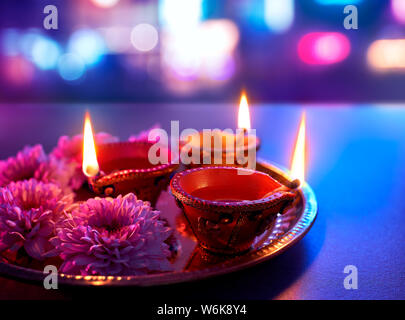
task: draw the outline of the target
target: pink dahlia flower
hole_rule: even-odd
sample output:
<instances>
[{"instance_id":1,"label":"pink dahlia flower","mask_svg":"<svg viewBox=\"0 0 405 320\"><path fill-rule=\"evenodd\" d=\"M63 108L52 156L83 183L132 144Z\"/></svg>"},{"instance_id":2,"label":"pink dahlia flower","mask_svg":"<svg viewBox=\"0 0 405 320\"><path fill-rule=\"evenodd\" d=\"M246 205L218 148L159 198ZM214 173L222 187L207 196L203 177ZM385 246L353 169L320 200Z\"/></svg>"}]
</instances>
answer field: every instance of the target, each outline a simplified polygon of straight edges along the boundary
<instances>
[{"instance_id":1,"label":"pink dahlia flower","mask_svg":"<svg viewBox=\"0 0 405 320\"><path fill-rule=\"evenodd\" d=\"M56 185L51 183L48 184L31 179L25 181L13 182L4 188L0 188L0 251L9 250L16 251L23 247L28 255L35 259L40 260L44 259L47 252L54 248L49 241L54 235L55 227L55 223L63 217L63 212L69 208L73 202L73 194L65 195L61 189Z\"/></svg>"},{"instance_id":2,"label":"pink dahlia flower","mask_svg":"<svg viewBox=\"0 0 405 320\"><path fill-rule=\"evenodd\" d=\"M82 171L82 155L83 135L82 134L71 137L65 136L60 137L57 145L52 151L50 155L56 159L61 160L69 165L69 170L73 170L73 173L70 178L69 185L73 190L77 190L82 186L86 179L86 178ZM95 135L95 140L96 144L100 144L116 142L119 140L118 138L106 133L99 133Z\"/></svg>"},{"instance_id":3,"label":"pink dahlia flower","mask_svg":"<svg viewBox=\"0 0 405 320\"><path fill-rule=\"evenodd\" d=\"M165 242L171 234L171 229L165 226L164 222L159 219L161 212L152 210L149 203L138 200L134 194L114 198L97 198L88 200L73 211L58 230L57 235L52 241L64 261L60 269L63 272L72 274L93 275L137 275L146 273L167 271L171 270L171 265L168 259L170 255L169 247Z\"/></svg>"},{"instance_id":4,"label":"pink dahlia flower","mask_svg":"<svg viewBox=\"0 0 405 320\"><path fill-rule=\"evenodd\" d=\"M0 162L0 187L3 187L7 185L11 182L26 180L33 178L40 181L48 183L52 182L59 185L64 190L68 193L70 192L69 185L69 181L73 173L73 169L64 162L56 159L52 157L48 157L45 153L41 145L36 145L32 147L27 146L14 157L11 157L6 160Z\"/></svg>"}]
</instances>

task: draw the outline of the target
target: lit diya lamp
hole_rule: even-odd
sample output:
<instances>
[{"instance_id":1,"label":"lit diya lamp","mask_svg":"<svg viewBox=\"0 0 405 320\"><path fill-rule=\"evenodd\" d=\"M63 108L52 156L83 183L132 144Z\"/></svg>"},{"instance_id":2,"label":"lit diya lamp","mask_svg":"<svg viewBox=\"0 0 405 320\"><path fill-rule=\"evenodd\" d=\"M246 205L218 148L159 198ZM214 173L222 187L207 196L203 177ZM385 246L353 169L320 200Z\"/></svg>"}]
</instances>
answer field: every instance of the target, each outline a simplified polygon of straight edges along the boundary
<instances>
[{"instance_id":1,"label":"lit diya lamp","mask_svg":"<svg viewBox=\"0 0 405 320\"><path fill-rule=\"evenodd\" d=\"M114 197L120 194L124 195L131 192L135 194L139 199L146 201L150 201L154 206L162 190L167 188L171 175L178 165L170 162L171 157L170 150L161 146L160 153L167 153L167 163L152 164L149 157L149 151L154 143L146 141L118 142L99 145L96 150L89 113L86 113L84 128L83 151L83 161L82 168L84 173L88 178L89 185L93 192L100 196L109 196Z\"/></svg>"},{"instance_id":2,"label":"lit diya lamp","mask_svg":"<svg viewBox=\"0 0 405 320\"><path fill-rule=\"evenodd\" d=\"M256 159L256 152L260 146L260 139L256 136L255 131L251 129L250 114L246 94L242 93L239 106L238 119L238 128L235 134L231 129L223 130L216 129L212 130L204 130L196 134L189 136L187 143L183 144L181 151L190 155L194 154L198 157L193 157L189 167L194 167L214 165L220 165L246 167L250 164L255 163Z\"/></svg>"},{"instance_id":3,"label":"lit diya lamp","mask_svg":"<svg viewBox=\"0 0 405 320\"><path fill-rule=\"evenodd\" d=\"M297 197L297 189L304 180L305 154L305 116L303 116L300 127L292 162L291 176L296 180L289 180L280 173L274 171L274 176L261 172L244 168L238 168L226 166L214 166L193 168L176 174L171 181L171 190L176 199L201 247L211 252L223 254L238 254L249 250L255 238L274 225L277 215L283 213Z\"/></svg>"}]
</instances>

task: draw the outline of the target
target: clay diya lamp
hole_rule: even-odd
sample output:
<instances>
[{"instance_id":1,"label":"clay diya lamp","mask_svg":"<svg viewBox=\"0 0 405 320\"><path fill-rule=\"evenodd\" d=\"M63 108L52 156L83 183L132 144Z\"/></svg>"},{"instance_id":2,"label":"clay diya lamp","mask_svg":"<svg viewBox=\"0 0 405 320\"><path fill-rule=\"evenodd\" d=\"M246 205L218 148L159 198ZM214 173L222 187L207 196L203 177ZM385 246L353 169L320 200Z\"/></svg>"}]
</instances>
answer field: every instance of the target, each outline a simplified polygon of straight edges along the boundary
<instances>
[{"instance_id":1,"label":"clay diya lamp","mask_svg":"<svg viewBox=\"0 0 405 320\"><path fill-rule=\"evenodd\" d=\"M93 192L100 196L110 196L114 197L121 194L123 195L132 192L140 199L151 202L154 206L161 192L166 189L169 183L171 175L179 165L170 163L170 149L165 150L161 149L161 152L168 152L169 161L165 164L153 164L149 161L148 152L153 143L145 141L135 141L133 142L121 142L99 145L97 149L97 160L99 164L99 172L94 176L88 177L88 182Z\"/></svg>"},{"instance_id":2,"label":"clay diya lamp","mask_svg":"<svg viewBox=\"0 0 405 320\"><path fill-rule=\"evenodd\" d=\"M171 181L171 190L176 199L177 204L182 208L191 228L201 247L211 252L223 254L238 254L249 250L255 238L274 225L278 213L282 214L284 210L296 197L296 192L264 173L248 169L222 166L210 166L191 169L177 173Z\"/></svg>"},{"instance_id":3,"label":"clay diya lamp","mask_svg":"<svg viewBox=\"0 0 405 320\"><path fill-rule=\"evenodd\" d=\"M188 153L189 158L191 158L193 154L199 156L191 159L191 163L186 167L191 168L206 166L210 166L214 165L229 166L247 167L248 161L242 162L237 158L243 156L246 160L249 155L255 155L260 147L260 139L254 135L249 134L248 130L243 130L235 134L225 131L213 130L209 133L200 132L197 134L189 137L188 141L182 145L181 153Z\"/></svg>"},{"instance_id":4,"label":"clay diya lamp","mask_svg":"<svg viewBox=\"0 0 405 320\"><path fill-rule=\"evenodd\" d=\"M256 161L256 153L260 147L260 140L256 135L255 130L251 130L251 125L249 108L246 94L242 93L239 106L238 117L238 128L235 133L230 129L222 131L218 129L212 130L204 130L188 137L181 149L182 154L187 154L188 158L192 158L191 163L187 166L190 168L202 166L210 166L214 165L246 167L251 163Z\"/></svg>"}]
</instances>

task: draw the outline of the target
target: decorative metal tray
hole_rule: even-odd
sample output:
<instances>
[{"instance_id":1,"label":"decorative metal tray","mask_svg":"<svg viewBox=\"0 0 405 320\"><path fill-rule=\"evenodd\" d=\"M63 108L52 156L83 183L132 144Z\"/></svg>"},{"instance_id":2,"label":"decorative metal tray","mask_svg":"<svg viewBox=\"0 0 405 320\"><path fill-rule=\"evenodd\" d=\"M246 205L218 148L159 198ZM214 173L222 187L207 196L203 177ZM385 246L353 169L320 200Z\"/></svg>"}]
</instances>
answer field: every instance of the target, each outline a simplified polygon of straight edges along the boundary
<instances>
[{"instance_id":1,"label":"decorative metal tray","mask_svg":"<svg viewBox=\"0 0 405 320\"><path fill-rule=\"evenodd\" d=\"M141 276L79 276L64 274L59 274L59 285L82 286L151 286L169 284L191 281L224 274L247 268L267 260L286 250L303 238L314 222L317 214L317 203L314 193L308 184L304 184L300 190L298 198L290 209L282 215L278 216L273 228L256 238L250 251L242 255L233 257L213 254L207 252L198 246L196 240L190 231L182 212L177 206L173 196L167 192L162 192L156 206L174 230L176 240L173 244L174 254L172 263L174 268L172 272L153 274ZM0 274L20 280L34 282L43 282L45 276L40 268L36 269L19 266L3 261L0 256ZM286 177L285 173L278 167L260 159L257 164L257 170L265 172L275 172L280 175Z\"/></svg>"}]
</instances>

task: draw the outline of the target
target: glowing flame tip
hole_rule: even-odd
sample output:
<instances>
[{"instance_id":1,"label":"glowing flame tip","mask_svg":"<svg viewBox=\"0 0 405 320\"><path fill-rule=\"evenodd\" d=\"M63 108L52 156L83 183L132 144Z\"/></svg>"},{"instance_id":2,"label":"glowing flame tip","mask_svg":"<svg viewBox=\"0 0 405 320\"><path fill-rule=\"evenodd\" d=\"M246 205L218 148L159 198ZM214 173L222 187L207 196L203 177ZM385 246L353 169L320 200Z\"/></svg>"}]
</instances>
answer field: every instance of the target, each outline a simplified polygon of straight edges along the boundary
<instances>
[{"instance_id":1,"label":"glowing flame tip","mask_svg":"<svg viewBox=\"0 0 405 320\"><path fill-rule=\"evenodd\" d=\"M302 185L305 180L305 169L306 147L306 116L305 111L302 115L301 119L298 133L295 147L291 164L291 177L294 179L299 179Z\"/></svg>"},{"instance_id":2,"label":"glowing flame tip","mask_svg":"<svg viewBox=\"0 0 405 320\"><path fill-rule=\"evenodd\" d=\"M92 177L96 176L99 172L99 167L97 159L95 144L92 127L89 113L86 112L84 125L83 146L83 158L82 169L84 174L88 177Z\"/></svg>"},{"instance_id":3,"label":"glowing flame tip","mask_svg":"<svg viewBox=\"0 0 405 320\"><path fill-rule=\"evenodd\" d=\"M243 92L241 96L239 108L238 117L238 128L243 129L251 129L250 118L249 108L247 98L245 93Z\"/></svg>"}]
</instances>

